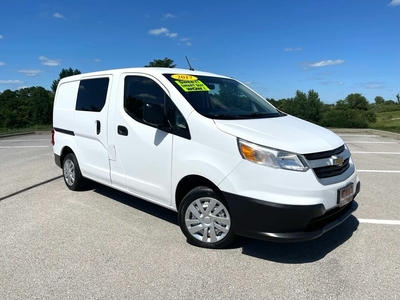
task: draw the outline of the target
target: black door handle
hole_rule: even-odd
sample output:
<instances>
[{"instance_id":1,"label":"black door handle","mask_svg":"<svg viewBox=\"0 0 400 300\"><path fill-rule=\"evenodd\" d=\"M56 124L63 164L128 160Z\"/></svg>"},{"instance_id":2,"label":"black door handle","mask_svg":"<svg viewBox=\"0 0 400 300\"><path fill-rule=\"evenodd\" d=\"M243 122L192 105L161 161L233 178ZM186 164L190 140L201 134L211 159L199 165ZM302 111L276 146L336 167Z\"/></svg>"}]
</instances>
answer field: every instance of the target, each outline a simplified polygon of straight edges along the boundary
<instances>
[{"instance_id":1,"label":"black door handle","mask_svg":"<svg viewBox=\"0 0 400 300\"><path fill-rule=\"evenodd\" d=\"M128 136L128 130L125 126L119 125L118 124L117 131L119 135Z\"/></svg>"},{"instance_id":2,"label":"black door handle","mask_svg":"<svg viewBox=\"0 0 400 300\"><path fill-rule=\"evenodd\" d=\"M96 131L97 135L99 135L101 131L101 124L99 120L96 120Z\"/></svg>"}]
</instances>

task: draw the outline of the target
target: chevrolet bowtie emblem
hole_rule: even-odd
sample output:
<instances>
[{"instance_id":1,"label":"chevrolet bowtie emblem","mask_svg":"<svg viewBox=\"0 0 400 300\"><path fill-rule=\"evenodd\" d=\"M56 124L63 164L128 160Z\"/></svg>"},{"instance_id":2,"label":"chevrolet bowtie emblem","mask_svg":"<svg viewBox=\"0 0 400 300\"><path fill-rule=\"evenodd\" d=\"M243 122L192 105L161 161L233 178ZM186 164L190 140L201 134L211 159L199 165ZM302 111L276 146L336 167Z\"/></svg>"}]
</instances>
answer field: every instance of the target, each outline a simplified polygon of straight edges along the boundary
<instances>
[{"instance_id":1,"label":"chevrolet bowtie emblem","mask_svg":"<svg viewBox=\"0 0 400 300\"><path fill-rule=\"evenodd\" d=\"M342 156L331 156L330 161L331 165L343 166L342 165L344 161L344 160Z\"/></svg>"}]
</instances>

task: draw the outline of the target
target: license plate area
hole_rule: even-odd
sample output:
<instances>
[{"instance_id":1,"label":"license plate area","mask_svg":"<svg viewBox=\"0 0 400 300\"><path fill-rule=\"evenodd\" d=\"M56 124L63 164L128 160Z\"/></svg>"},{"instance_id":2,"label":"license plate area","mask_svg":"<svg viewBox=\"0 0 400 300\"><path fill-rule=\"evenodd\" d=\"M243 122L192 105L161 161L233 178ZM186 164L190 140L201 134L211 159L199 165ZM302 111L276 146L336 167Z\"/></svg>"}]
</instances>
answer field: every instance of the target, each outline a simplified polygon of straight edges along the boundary
<instances>
[{"instance_id":1,"label":"license plate area","mask_svg":"<svg viewBox=\"0 0 400 300\"><path fill-rule=\"evenodd\" d=\"M341 207L347 204L352 201L354 194L354 184L352 183L343 188L338 190L337 195L338 193L337 200L337 204Z\"/></svg>"}]
</instances>

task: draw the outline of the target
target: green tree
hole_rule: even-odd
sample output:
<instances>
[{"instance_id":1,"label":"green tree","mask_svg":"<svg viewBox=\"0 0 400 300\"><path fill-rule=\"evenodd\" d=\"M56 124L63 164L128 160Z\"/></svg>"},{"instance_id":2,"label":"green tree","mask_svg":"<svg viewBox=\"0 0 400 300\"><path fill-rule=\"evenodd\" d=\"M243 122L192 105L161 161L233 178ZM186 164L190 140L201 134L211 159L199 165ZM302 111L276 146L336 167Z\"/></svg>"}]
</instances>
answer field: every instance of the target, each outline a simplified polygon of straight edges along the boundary
<instances>
[{"instance_id":1,"label":"green tree","mask_svg":"<svg viewBox=\"0 0 400 300\"><path fill-rule=\"evenodd\" d=\"M366 98L360 94L350 94L343 100L337 101L335 106L328 108L324 114L321 121L321 125L326 127L349 128L367 128L369 124L376 121L376 116L374 112L368 102Z\"/></svg>"},{"instance_id":2,"label":"green tree","mask_svg":"<svg viewBox=\"0 0 400 300\"><path fill-rule=\"evenodd\" d=\"M278 108L279 104L280 104L280 100L276 100L273 98L266 98L267 101L271 104L277 108Z\"/></svg>"},{"instance_id":3,"label":"green tree","mask_svg":"<svg viewBox=\"0 0 400 300\"><path fill-rule=\"evenodd\" d=\"M0 94L0 127L3 128L8 128L8 124L10 123L10 112L12 103L15 98L16 100L16 94L15 92L8 89L7 89Z\"/></svg>"},{"instance_id":4,"label":"green tree","mask_svg":"<svg viewBox=\"0 0 400 300\"><path fill-rule=\"evenodd\" d=\"M360 111L352 109L343 110L339 108L335 107L325 113L321 121L321 125L325 127L340 128L368 128L368 121L363 116Z\"/></svg>"},{"instance_id":5,"label":"green tree","mask_svg":"<svg viewBox=\"0 0 400 300\"><path fill-rule=\"evenodd\" d=\"M0 128L22 128L31 126L52 124L52 112L53 98L51 92L46 90L42 87L28 87L30 88L25 88L15 91L7 90L0 94Z\"/></svg>"},{"instance_id":6,"label":"green tree","mask_svg":"<svg viewBox=\"0 0 400 300\"><path fill-rule=\"evenodd\" d=\"M55 80L53 80L51 87L52 92L55 93L58 85L59 81L63 78L70 76L81 74L81 73L82 72L77 69L74 70L70 67L69 69L62 69L60 73L59 74L59 78Z\"/></svg>"},{"instance_id":7,"label":"green tree","mask_svg":"<svg viewBox=\"0 0 400 300\"><path fill-rule=\"evenodd\" d=\"M42 87L31 87L30 90L30 100L29 102L31 107L32 113L32 121L33 125L46 125L52 123L52 119L53 99L50 95L49 91L48 91Z\"/></svg>"},{"instance_id":8,"label":"green tree","mask_svg":"<svg viewBox=\"0 0 400 300\"><path fill-rule=\"evenodd\" d=\"M31 112L29 102L29 88L24 88L13 92L13 97L8 98L8 105L7 103L8 113L6 125L5 128L21 128L28 127L30 124L31 116Z\"/></svg>"},{"instance_id":9,"label":"green tree","mask_svg":"<svg viewBox=\"0 0 400 300\"><path fill-rule=\"evenodd\" d=\"M300 118L317 124L320 122L324 108L323 102L321 101L317 92L311 89L307 94L298 90L297 90L294 98L286 99L282 101L280 99L280 105L278 108L289 114L293 115Z\"/></svg>"},{"instance_id":10,"label":"green tree","mask_svg":"<svg viewBox=\"0 0 400 300\"><path fill-rule=\"evenodd\" d=\"M382 104L386 103L385 102L384 98L380 96L376 96L374 100L375 100L375 104L377 105Z\"/></svg>"},{"instance_id":11,"label":"green tree","mask_svg":"<svg viewBox=\"0 0 400 300\"><path fill-rule=\"evenodd\" d=\"M357 110L369 110L370 108L369 104L366 98L360 94L358 93L354 93L356 94L350 94L345 98L344 102L349 108Z\"/></svg>"},{"instance_id":12,"label":"green tree","mask_svg":"<svg viewBox=\"0 0 400 300\"><path fill-rule=\"evenodd\" d=\"M147 65L144 66L147 67L158 67L171 68L175 68L176 66L176 64L172 64L175 62L173 60L166 57L167 58L161 59L155 59Z\"/></svg>"}]
</instances>

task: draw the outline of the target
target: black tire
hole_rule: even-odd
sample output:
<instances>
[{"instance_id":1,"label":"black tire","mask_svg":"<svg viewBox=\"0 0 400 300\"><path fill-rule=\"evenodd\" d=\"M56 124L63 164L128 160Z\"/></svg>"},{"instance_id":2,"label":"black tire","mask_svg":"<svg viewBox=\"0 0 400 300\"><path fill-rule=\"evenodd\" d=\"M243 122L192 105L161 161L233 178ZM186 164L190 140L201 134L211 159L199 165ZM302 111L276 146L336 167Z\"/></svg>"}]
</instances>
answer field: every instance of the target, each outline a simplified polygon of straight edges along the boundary
<instances>
[{"instance_id":1,"label":"black tire","mask_svg":"<svg viewBox=\"0 0 400 300\"><path fill-rule=\"evenodd\" d=\"M231 216L227 205L223 197L219 195L211 189L203 186L204 187L196 187L187 194L182 201L179 207L178 216L180 228L186 237L188 242L193 245L205 248L214 248L212 249L225 248L235 240L235 234L233 229Z\"/></svg>"},{"instance_id":2,"label":"black tire","mask_svg":"<svg viewBox=\"0 0 400 300\"><path fill-rule=\"evenodd\" d=\"M79 165L75 156L73 153L68 153L65 157L62 164L64 181L67 186L70 190L77 191L82 189L85 183L85 178L82 176Z\"/></svg>"}]
</instances>

